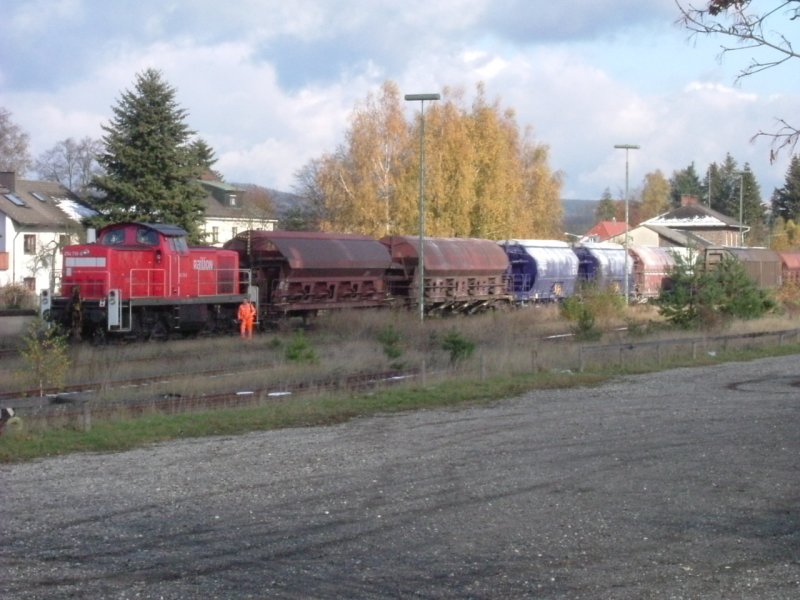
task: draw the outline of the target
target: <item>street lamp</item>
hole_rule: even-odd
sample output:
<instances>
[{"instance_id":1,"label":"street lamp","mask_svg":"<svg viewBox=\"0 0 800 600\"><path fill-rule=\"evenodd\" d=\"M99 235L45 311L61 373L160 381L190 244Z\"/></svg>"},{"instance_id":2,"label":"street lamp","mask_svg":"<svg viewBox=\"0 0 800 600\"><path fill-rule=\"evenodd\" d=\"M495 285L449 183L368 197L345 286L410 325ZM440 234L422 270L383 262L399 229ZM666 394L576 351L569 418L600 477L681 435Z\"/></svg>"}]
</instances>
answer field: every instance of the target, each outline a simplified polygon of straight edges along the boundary
<instances>
[{"instance_id":1,"label":"street lamp","mask_svg":"<svg viewBox=\"0 0 800 600\"><path fill-rule=\"evenodd\" d=\"M425 222L424 199L424 102L439 100L441 94L433 93L428 94L406 94L403 98L407 101L419 101L421 109L420 136L420 167L419 190L419 240L418 263L418 277L419 315L420 321L424 321L424 244Z\"/></svg>"},{"instance_id":2,"label":"street lamp","mask_svg":"<svg viewBox=\"0 0 800 600\"><path fill-rule=\"evenodd\" d=\"M743 241L743 182L744 172L738 172L734 174L739 176L739 246L742 247L744 246Z\"/></svg>"},{"instance_id":3,"label":"street lamp","mask_svg":"<svg viewBox=\"0 0 800 600\"><path fill-rule=\"evenodd\" d=\"M629 264L628 250L629 228L629 151L641 149L639 145L629 144L618 144L613 147L616 149L624 149L626 154L625 183L625 230L624 247L625 251L624 278L624 292L626 305L629 301L629 276L628 272Z\"/></svg>"}]
</instances>

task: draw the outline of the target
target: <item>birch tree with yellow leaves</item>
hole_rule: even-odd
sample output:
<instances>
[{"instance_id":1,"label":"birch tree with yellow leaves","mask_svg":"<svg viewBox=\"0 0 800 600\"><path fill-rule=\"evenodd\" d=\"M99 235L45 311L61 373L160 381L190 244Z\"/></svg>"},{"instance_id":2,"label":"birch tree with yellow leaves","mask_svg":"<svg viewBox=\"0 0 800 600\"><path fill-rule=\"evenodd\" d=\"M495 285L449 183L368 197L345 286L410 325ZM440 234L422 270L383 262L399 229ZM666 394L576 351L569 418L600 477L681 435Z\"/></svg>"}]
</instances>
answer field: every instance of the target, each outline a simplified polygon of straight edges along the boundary
<instances>
[{"instance_id":1,"label":"birch tree with yellow leaves","mask_svg":"<svg viewBox=\"0 0 800 600\"><path fill-rule=\"evenodd\" d=\"M396 84L387 81L382 87L379 96L370 95L364 103L356 108L351 118L351 127L347 134L346 142L332 155L325 156L317 165L314 175L318 195L324 199L324 216L321 220L323 228L346 232L358 232L376 236L382 236L396 231L404 214L411 210L408 205L408 190L402 189L408 179L409 130ZM303 188L308 190L308 181Z\"/></svg>"},{"instance_id":2,"label":"birch tree with yellow leaves","mask_svg":"<svg viewBox=\"0 0 800 600\"><path fill-rule=\"evenodd\" d=\"M530 128L521 133L512 109L503 109L498 101L487 102L483 85L478 85L476 98L469 109L464 106L463 93L445 88L442 101L425 106L425 205L426 235L445 237L478 237L492 239L515 237L561 237L560 175L549 168L549 147L534 140ZM314 161L301 171L300 193L317 204L321 229L348 232L357 232L377 237L389 234L414 234L418 232L419 214L418 198L420 171L419 141L421 121L418 111L408 122L397 84L386 82L378 97L371 96L354 111L345 142L333 153Z\"/></svg>"}]
</instances>

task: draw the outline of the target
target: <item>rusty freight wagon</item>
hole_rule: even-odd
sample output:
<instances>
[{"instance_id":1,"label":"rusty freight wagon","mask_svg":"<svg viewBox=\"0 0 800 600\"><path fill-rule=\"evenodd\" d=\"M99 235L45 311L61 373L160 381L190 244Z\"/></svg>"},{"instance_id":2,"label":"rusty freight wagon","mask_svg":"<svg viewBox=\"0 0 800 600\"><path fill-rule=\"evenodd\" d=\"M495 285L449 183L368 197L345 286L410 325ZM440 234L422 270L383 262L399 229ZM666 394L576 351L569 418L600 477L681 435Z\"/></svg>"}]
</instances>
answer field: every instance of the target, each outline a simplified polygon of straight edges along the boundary
<instances>
[{"instance_id":1,"label":"rusty freight wagon","mask_svg":"<svg viewBox=\"0 0 800 600\"><path fill-rule=\"evenodd\" d=\"M788 250L786 251L779 251L777 252L781 260L782 272L782 283L796 286L800 285L800 250Z\"/></svg>"},{"instance_id":2,"label":"rusty freight wagon","mask_svg":"<svg viewBox=\"0 0 800 600\"><path fill-rule=\"evenodd\" d=\"M425 311L430 314L461 313L473 313L501 305L508 305L512 299L507 272L509 263L506 253L495 241L471 238L424 238L423 251L423 303ZM395 300L410 307L420 305L420 286L418 269L420 254L420 239L413 236L390 236L382 239L381 243L388 249L392 259L392 266L386 277L391 294Z\"/></svg>"},{"instance_id":3,"label":"rusty freight wagon","mask_svg":"<svg viewBox=\"0 0 800 600\"><path fill-rule=\"evenodd\" d=\"M286 317L298 316L304 318L316 315L319 311L334 309L380 307L389 305L384 276L391 263L391 258L385 246L373 239L363 235L316 232L276 231L258 230L239 233L224 245L225 249L235 250L239 255L242 266L250 270L253 283L259 290L259 321L273 321Z\"/></svg>"},{"instance_id":4,"label":"rusty freight wagon","mask_svg":"<svg viewBox=\"0 0 800 600\"><path fill-rule=\"evenodd\" d=\"M663 290L669 289L672 280L671 276L676 264L675 256L679 254L687 265L693 264L695 253L687 248L650 246L631 246L628 251L633 264L633 272L632 276L634 284L633 295L638 301L646 301L658 297Z\"/></svg>"},{"instance_id":5,"label":"rusty freight wagon","mask_svg":"<svg viewBox=\"0 0 800 600\"><path fill-rule=\"evenodd\" d=\"M711 270L726 258L734 258L739 261L749 276L760 289L774 289L782 286L783 270L783 264L781 258L777 252L768 248L745 247L710 247L705 249L704 260L706 270Z\"/></svg>"}]
</instances>

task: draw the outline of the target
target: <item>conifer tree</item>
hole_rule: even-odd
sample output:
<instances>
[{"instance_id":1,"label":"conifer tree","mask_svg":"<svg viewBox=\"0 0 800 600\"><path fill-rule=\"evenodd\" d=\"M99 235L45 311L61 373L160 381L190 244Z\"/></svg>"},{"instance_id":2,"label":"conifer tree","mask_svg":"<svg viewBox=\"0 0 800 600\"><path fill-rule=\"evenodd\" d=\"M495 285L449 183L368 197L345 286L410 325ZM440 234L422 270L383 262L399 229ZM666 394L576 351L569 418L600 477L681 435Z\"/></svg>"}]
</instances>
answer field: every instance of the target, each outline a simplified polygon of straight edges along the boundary
<instances>
[{"instance_id":1,"label":"conifer tree","mask_svg":"<svg viewBox=\"0 0 800 600\"><path fill-rule=\"evenodd\" d=\"M613 200L611 192L609 188L606 188L603 193L599 202L595 210L595 217L597 221L609 221L615 219L617 214L618 203Z\"/></svg>"},{"instance_id":2,"label":"conifer tree","mask_svg":"<svg viewBox=\"0 0 800 600\"><path fill-rule=\"evenodd\" d=\"M756 179L748 163L740 170L736 160L728 153L722 165L711 164L710 170L716 173L715 177L713 209L738 221L741 213L742 224L748 227L752 232L763 229L765 218L765 211L761 200L760 189ZM750 241L755 242L761 240L755 240L751 234Z\"/></svg>"},{"instance_id":3,"label":"conifer tree","mask_svg":"<svg viewBox=\"0 0 800 600\"><path fill-rule=\"evenodd\" d=\"M723 175L720 172L720 167L715 163L711 163L707 170L705 185L704 200L705 205L714 210L718 210L722 201L726 194L724 187L725 184Z\"/></svg>"},{"instance_id":4,"label":"conifer tree","mask_svg":"<svg viewBox=\"0 0 800 600\"><path fill-rule=\"evenodd\" d=\"M739 203L740 181L738 164L734 158L728 153L724 161L720 166L713 162L711 168L715 170L717 176L715 188L715 193L714 210L738 220L739 214Z\"/></svg>"},{"instance_id":5,"label":"conifer tree","mask_svg":"<svg viewBox=\"0 0 800 600\"><path fill-rule=\"evenodd\" d=\"M125 91L116 106L112 108L114 115L109 124L103 126L105 133L103 140L105 149L98 159L106 174L94 178L92 184L101 194L93 203L100 215L91 222L96 226L119 221L140 221L175 224L187 230L192 241L199 241L199 225L203 219L202 188L193 180L197 174L197 163L190 150L189 139L193 133L184 122L188 112L179 107L175 99L176 91L163 78L158 70L148 69L136 76L136 84L133 91Z\"/></svg>"},{"instance_id":6,"label":"conifer tree","mask_svg":"<svg viewBox=\"0 0 800 600\"><path fill-rule=\"evenodd\" d=\"M681 205L681 197L684 195L691 195L700 198L703 193L703 186L696 171L694 163L692 163L686 168L679 171L674 171L672 176L669 181L671 190L670 195L673 208Z\"/></svg>"},{"instance_id":7,"label":"conifer tree","mask_svg":"<svg viewBox=\"0 0 800 600\"><path fill-rule=\"evenodd\" d=\"M221 174L213 170L213 166L217 161L213 149L201 138L197 138L190 143L187 148L187 155L188 165L193 171L193 175L197 178L201 178L210 175L221 181L222 177Z\"/></svg>"},{"instance_id":8,"label":"conifer tree","mask_svg":"<svg viewBox=\"0 0 800 600\"><path fill-rule=\"evenodd\" d=\"M800 219L800 155L794 155L791 160L786 176L784 186L775 190L772 200L772 211L774 216L782 218L786 221L791 220L798 222Z\"/></svg>"}]
</instances>

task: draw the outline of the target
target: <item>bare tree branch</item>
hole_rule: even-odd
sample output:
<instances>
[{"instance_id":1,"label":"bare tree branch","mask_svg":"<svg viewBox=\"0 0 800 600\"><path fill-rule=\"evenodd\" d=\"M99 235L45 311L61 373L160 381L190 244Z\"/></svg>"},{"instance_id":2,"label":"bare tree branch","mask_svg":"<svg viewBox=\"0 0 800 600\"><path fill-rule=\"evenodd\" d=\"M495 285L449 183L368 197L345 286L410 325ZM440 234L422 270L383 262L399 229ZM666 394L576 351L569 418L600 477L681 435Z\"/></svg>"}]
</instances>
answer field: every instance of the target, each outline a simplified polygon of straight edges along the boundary
<instances>
[{"instance_id":1,"label":"bare tree branch","mask_svg":"<svg viewBox=\"0 0 800 600\"><path fill-rule=\"evenodd\" d=\"M781 66L793 59L800 58L790 39L778 30L779 25L787 26L782 20L794 21L800 18L800 0L780 0L775 7L760 12L750 12L752 0L704 0L702 8L697 8L681 0L675 0L682 17L677 21L691 32L690 38L701 36L719 36L724 40L718 57L720 61L727 53L740 52L750 52L767 53L762 57L752 57L748 65L740 70L735 80L736 84L747 77ZM800 130L783 119L778 119L779 129L774 132L759 131L750 141L763 137L771 139L770 160L774 162L782 150L786 149L793 154L800 139Z\"/></svg>"}]
</instances>

